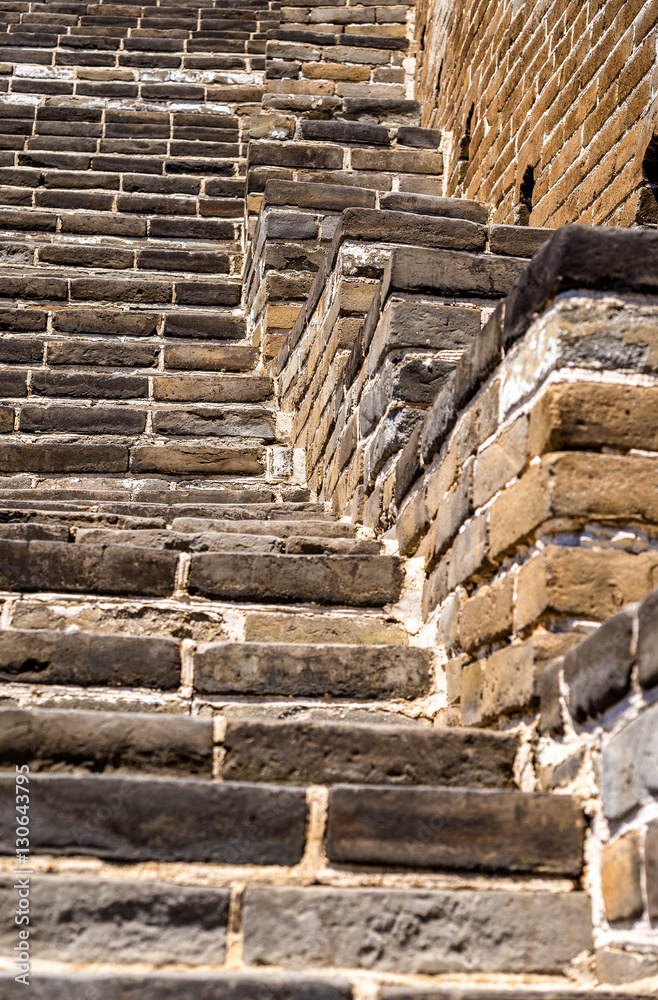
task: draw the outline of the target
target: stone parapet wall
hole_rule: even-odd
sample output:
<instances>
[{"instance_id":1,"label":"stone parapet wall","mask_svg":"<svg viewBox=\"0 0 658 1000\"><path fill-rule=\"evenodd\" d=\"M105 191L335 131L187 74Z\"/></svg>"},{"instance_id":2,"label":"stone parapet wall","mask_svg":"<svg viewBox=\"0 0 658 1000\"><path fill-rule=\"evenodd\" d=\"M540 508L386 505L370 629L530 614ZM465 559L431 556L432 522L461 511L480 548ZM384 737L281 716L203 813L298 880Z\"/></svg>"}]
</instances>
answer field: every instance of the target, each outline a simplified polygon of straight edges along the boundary
<instances>
[{"instance_id":1,"label":"stone parapet wall","mask_svg":"<svg viewBox=\"0 0 658 1000\"><path fill-rule=\"evenodd\" d=\"M444 131L447 164L445 194L476 198L493 206L495 221L512 222L516 212L523 216L530 206L530 224L554 228L569 222L629 226L637 221L656 225L658 210L641 163L656 128L658 81L656 57L657 8L654 0L604 0L587 3L564 0L507 0L490 4L468 0L420 0L416 21L419 68L415 95L423 105L423 124ZM528 207L521 186L528 167L533 171L534 187Z\"/></svg>"},{"instance_id":2,"label":"stone parapet wall","mask_svg":"<svg viewBox=\"0 0 658 1000\"><path fill-rule=\"evenodd\" d=\"M542 787L567 789L595 783L599 790L591 811L594 836L591 846L593 905L598 932L597 966L601 978L612 983L657 973L658 961L655 950L658 915L658 707L655 700L658 681L658 592L654 590L642 602L629 605L569 652L545 666L540 677L541 707L538 774Z\"/></svg>"}]
</instances>

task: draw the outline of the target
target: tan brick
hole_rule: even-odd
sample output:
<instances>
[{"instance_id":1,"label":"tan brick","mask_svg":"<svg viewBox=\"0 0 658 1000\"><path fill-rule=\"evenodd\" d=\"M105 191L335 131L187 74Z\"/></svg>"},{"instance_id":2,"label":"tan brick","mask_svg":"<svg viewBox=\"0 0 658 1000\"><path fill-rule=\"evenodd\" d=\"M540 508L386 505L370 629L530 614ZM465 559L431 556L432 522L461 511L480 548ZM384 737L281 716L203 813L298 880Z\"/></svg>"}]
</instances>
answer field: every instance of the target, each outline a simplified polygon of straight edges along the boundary
<instances>
[{"instance_id":1,"label":"tan brick","mask_svg":"<svg viewBox=\"0 0 658 1000\"><path fill-rule=\"evenodd\" d=\"M337 63L314 62L314 63L302 63L302 73L304 77L310 80L361 81L370 80L371 72L370 66L356 66Z\"/></svg>"},{"instance_id":2,"label":"tan brick","mask_svg":"<svg viewBox=\"0 0 658 1000\"><path fill-rule=\"evenodd\" d=\"M461 677L461 712L462 724L466 726L479 724L482 718L483 677L482 668L480 661L474 661L463 666Z\"/></svg>"},{"instance_id":3,"label":"tan brick","mask_svg":"<svg viewBox=\"0 0 658 1000\"><path fill-rule=\"evenodd\" d=\"M640 883L640 863L639 838L636 833L632 832L603 848L601 860L601 884L606 916L610 923L635 921L644 913L644 907Z\"/></svg>"},{"instance_id":4,"label":"tan brick","mask_svg":"<svg viewBox=\"0 0 658 1000\"><path fill-rule=\"evenodd\" d=\"M476 508L484 504L509 481L520 473L526 463L527 453L527 437L528 417L524 414L519 417L510 425L501 432L497 439L478 454L475 463L473 487L473 501Z\"/></svg>"},{"instance_id":5,"label":"tan brick","mask_svg":"<svg viewBox=\"0 0 658 1000\"><path fill-rule=\"evenodd\" d=\"M459 640L462 648L469 651L500 637L508 633L512 627L512 610L514 587L514 576L508 573L487 585L481 585L463 605L459 620Z\"/></svg>"}]
</instances>

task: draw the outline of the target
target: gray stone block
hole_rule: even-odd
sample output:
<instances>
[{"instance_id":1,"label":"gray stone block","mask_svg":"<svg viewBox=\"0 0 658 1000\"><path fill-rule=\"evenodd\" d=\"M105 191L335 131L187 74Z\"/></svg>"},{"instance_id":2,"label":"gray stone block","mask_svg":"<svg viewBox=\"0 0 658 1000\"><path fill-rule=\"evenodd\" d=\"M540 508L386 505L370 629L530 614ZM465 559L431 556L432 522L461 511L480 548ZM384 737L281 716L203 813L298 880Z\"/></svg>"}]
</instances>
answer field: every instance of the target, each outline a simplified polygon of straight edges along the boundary
<instances>
[{"instance_id":1,"label":"gray stone block","mask_svg":"<svg viewBox=\"0 0 658 1000\"><path fill-rule=\"evenodd\" d=\"M638 661L638 678L643 688L650 688L658 685L658 591L654 591L641 603L638 613L639 626L637 655Z\"/></svg>"},{"instance_id":2,"label":"gray stone block","mask_svg":"<svg viewBox=\"0 0 658 1000\"><path fill-rule=\"evenodd\" d=\"M400 560L394 556L347 556L237 555L219 554L192 555L188 587L190 594L234 600L295 601L379 607L398 600L402 585L402 571Z\"/></svg>"},{"instance_id":3,"label":"gray stone block","mask_svg":"<svg viewBox=\"0 0 658 1000\"><path fill-rule=\"evenodd\" d=\"M228 889L135 880L52 876L30 877L30 943L32 958L44 961L66 962L75 965L90 963L111 963L126 964L143 962L157 966L177 961L192 965L220 965L224 956L230 894ZM16 902L15 877L5 875L0 878L0 901L8 912ZM17 940L15 924L4 921L0 927L0 946L10 954Z\"/></svg>"},{"instance_id":4,"label":"gray stone block","mask_svg":"<svg viewBox=\"0 0 658 1000\"><path fill-rule=\"evenodd\" d=\"M170 689L178 686L180 678L180 656L178 640L154 637L107 635L92 633L36 630L0 630L0 680L28 683L49 684L99 685L113 687L137 686L151 688Z\"/></svg>"},{"instance_id":5,"label":"gray stone block","mask_svg":"<svg viewBox=\"0 0 658 1000\"><path fill-rule=\"evenodd\" d=\"M263 721L247 718L229 720L225 736L223 774L226 780L331 784L351 782L373 784L411 785L464 785L484 787L507 787L513 785L513 764L518 744L518 738L512 734L415 726L360 725L327 722Z\"/></svg>"},{"instance_id":6,"label":"gray stone block","mask_svg":"<svg viewBox=\"0 0 658 1000\"><path fill-rule=\"evenodd\" d=\"M306 966L355 968L397 973L438 974L452 972L562 973L565 965L592 945L590 902L584 892L559 893L492 890L456 890L354 889L247 887L244 904L244 954L247 964L301 969Z\"/></svg>"},{"instance_id":7,"label":"gray stone block","mask_svg":"<svg viewBox=\"0 0 658 1000\"><path fill-rule=\"evenodd\" d=\"M633 612L626 609L607 621L585 640L567 652L564 658L564 677L569 689L569 708L574 718L579 722L601 714L625 696L629 690L633 658L631 654L631 644L633 632Z\"/></svg>"},{"instance_id":8,"label":"gray stone block","mask_svg":"<svg viewBox=\"0 0 658 1000\"><path fill-rule=\"evenodd\" d=\"M201 644L194 657L195 690L207 694L227 694L276 695L282 697L342 697L365 698L416 697L426 692L429 686L431 655L427 649L403 646L288 643L244 643L223 642Z\"/></svg>"},{"instance_id":9,"label":"gray stone block","mask_svg":"<svg viewBox=\"0 0 658 1000\"><path fill-rule=\"evenodd\" d=\"M575 801L566 796L489 789L357 787L335 787L330 793L327 833L327 854L332 861L355 864L396 865L463 870L524 872L576 876L581 872L585 820Z\"/></svg>"},{"instance_id":10,"label":"gray stone block","mask_svg":"<svg viewBox=\"0 0 658 1000\"><path fill-rule=\"evenodd\" d=\"M112 773L172 774L212 777L213 736L211 718L112 712L23 709L0 709L0 768L28 763L31 771L72 770Z\"/></svg>"},{"instance_id":11,"label":"gray stone block","mask_svg":"<svg viewBox=\"0 0 658 1000\"><path fill-rule=\"evenodd\" d=\"M603 746L601 769L601 793L604 812L608 820L617 820L640 804L648 794L658 794L658 703L644 710L643 714L627 725Z\"/></svg>"},{"instance_id":12,"label":"gray stone block","mask_svg":"<svg viewBox=\"0 0 658 1000\"><path fill-rule=\"evenodd\" d=\"M181 972L125 974L82 973L76 972L53 974L32 972L29 988L31 1000L91 1000L146 1000L350 1000L351 988L344 979L313 976L249 973L207 973ZM0 973L0 998L9 1000L16 995L13 973Z\"/></svg>"},{"instance_id":13,"label":"gray stone block","mask_svg":"<svg viewBox=\"0 0 658 1000\"><path fill-rule=\"evenodd\" d=\"M116 861L173 861L249 864L291 865L300 861L305 841L306 806L303 790L273 786L218 783L198 779L72 775L32 775L30 782L30 847L34 853L93 856ZM14 776L0 775L0 854L15 853Z\"/></svg>"}]
</instances>

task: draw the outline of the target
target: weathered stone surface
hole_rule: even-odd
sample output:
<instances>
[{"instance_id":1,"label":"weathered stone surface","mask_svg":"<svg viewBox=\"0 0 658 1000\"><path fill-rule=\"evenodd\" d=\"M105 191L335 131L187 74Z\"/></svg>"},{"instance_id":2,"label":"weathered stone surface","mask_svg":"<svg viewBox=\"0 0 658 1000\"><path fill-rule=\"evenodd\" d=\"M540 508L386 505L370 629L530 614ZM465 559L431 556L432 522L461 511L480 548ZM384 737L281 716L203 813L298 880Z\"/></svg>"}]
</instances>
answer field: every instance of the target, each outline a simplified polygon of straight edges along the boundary
<instances>
[{"instance_id":1,"label":"weathered stone surface","mask_svg":"<svg viewBox=\"0 0 658 1000\"><path fill-rule=\"evenodd\" d=\"M401 789L361 787L335 787L330 793L327 839L327 854L331 860L342 862L415 866L471 870L539 872L575 876L581 871L585 821L576 803L568 797L487 789L483 790L410 788Z\"/></svg>"},{"instance_id":2,"label":"weathered stone surface","mask_svg":"<svg viewBox=\"0 0 658 1000\"><path fill-rule=\"evenodd\" d=\"M135 593L145 596L167 596L173 593L178 556L174 553L139 551L127 546L87 546L45 541L27 541L0 540L0 587L9 590L50 590L54 591L131 594Z\"/></svg>"},{"instance_id":3,"label":"weathered stone surface","mask_svg":"<svg viewBox=\"0 0 658 1000\"><path fill-rule=\"evenodd\" d=\"M184 778L121 777L110 775L94 776L78 775L32 775L30 782L31 806L30 840L32 852L61 855L87 855L118 861L191 861L238 864L294 864L301 859L305 839L306 805L302 790L264 785L229 784ZM15 851L14 776L0 778L0 853Z\"/></svg>"},{"instance_id":4,"label":"weathered stone surface","mask_svg":"<svg viewBox=\"0 0 658 1000\"><path fill-rule=\"evenodd\" d=\"M260 973L208 973L180 972L125 974L114 972L110 974L69 972L65 974L49 974L33 971L30 978L30 990L35 1000L106 1000L116 1000L118 990L123 1000L225 1000L252 1000L255 996L263 1000L350 1000L351 990L349 983L343 979L284 974L269 975ZM0 990L14 988L13 973L0 973ZM183 942L179 940L179 947L170 949L169 956L178 955Z\"/></svg>"},{"instance_id":5,"label":"weathered stone surface","mask_svg":"<svg viewBox=\"0 0 658 1000\"><path fill-rule=\"evenodd\" d=\"M270 614L248 613L245 622L245 641L250 642L282 642L297 643L306 642L385 645L407 645L408 639L402 626L376 618L318 614Z\"/></svg>"},{"instance_id":6,"label":"weathered stone surface","mask_svg":"<svg viewBox=\"0 0 658 1000\"><path fill-rule=\"evenodd\" d=\"M212 723L210 719L179 716L166 717L135 713L30 710L24 709L0 709L0 766L7 767L28 763L31 771L49 771L76 770L109 773L175 774L205 777L212 777Z\"/></svg>"},{"instance_id":7,"label":"weathered stone surface","mask_svg":"<svg viewBox=\"0 0 658 1000\"><path fill-rule=\"evenodd\" d=\"M637 643L638 679L643 688L652 688L658 684L658 591L655 591L643 601L638 610L638 639Z\"/></svg>"},{"instance_id":8,"label":"weathered stone surface","mask_svg":"<svg viewBox=\"0 0 658 1000\"><path fill-rule=\"evenodd\" d=\"M599 715L626 695L629 689L632 664L631 644L633 635L633 620L630 612L624 611L605 622L596 632L566 654L564 658L564 677L569 689L569 708L575 719L581 721L586 718Z\"/></svg>"},{"instance_id":9,"label":"weathered stone surface","mask_svg":"<svg viewBox=\"0 0 658 1000\"><path fill-rule=\"evenodd\" d=\"M131 471L139 473L147 472L181 474L198 473L245 475L262 474L265 470L265 457L264 450L256 446L246 446L236 449L198 445L169 445L165 447L157 446L139 446L133 450L131 460Z\"/></svg>"},{"instance_id":10,"label":"weathered stone surface","mask_svg":"<svg viewBox=\"0 0 658 1000\"><path fill-rule=\"evenodd\" d=\"M608 819L617 820L641 803L646 796L658 794L658 704L646 708L640 716L629 723L604 744L602 752L601 777L601 793L604 812Z\"/></svg>"},{"instance_id":11,"label":"weathered stone surface","mask_svg":"<svg viewBox=\"0 0 658 1000\"><path fill-rule=\"evenodd\" d=\"M225 755L222 772L227 780L330 784L357 783L404 785L449 785L479 787L507 787L513 785L513 763L518 744L516 737L503 734L463 730L379 725L375 727L336 723L258 721L245 719L229 721L224 740Z\"/></svg>"},{"instance_id":12,"label":"weathered stone surface","mask_svg":"<svg viewBox=\"0 0 658 1000\"><path fill-rule=\"evenodd\" d=\"M244 556L239 559L218 555L196 555L192 557L188 587L191 594L236 600L295 601L335 604L355 604L359 606L380 606L398 599L402 582L402 571L398 557L384 556Z\"/></svg>"},{"instance_id":13,"label":"weathered stone surface","mask_svg":"<svg viewBox=\"0 0 658 1000\"><path fill-rule=\"evenodd\" d=\"M239 694L320 697L324 696L365 698L414 697L427 691L429 684L430 656L427 650L414 647L364 645L360 646L332 645L244 643L212 643L201 645L195 655L195 689L205 694Z\"/></svg>"},{"instance_id":14,"label":"weathered stone surface","mask_svg":"<svg viewBox=\"0 0 658 1000\"><path fill-rule=\"evenodd\" d=\"M245 959L249 964L282 966L292 968L332 966L361 968L400 973L438 974L444 972L562 972L565 964L591 946L590 902L583 893L556 894L539 892L411 890L388 889L265 888L248 887L244 902Z\"/></svg>"},{"instance_id":15,"label":"weathered stone surface","mask_svg":"<svg viewBox=\"0 0 658 1000\"><path fill-rule=\"evenodd\" d=\"M658 920L658 823L654 822L647 827L645 843L645 859L646 877L647 907L650 919L653 923Z\"/></svg>"},{"instance_id":16,"label":"weathered stone surface","mask_svg":"<svg viewBox=\"0 0 658 1000\"><path fill-rule=\"evenodd\" d=\"M166 689L178 686L180 673L180 657L178 643L174 640L133 636L100 635L82 632L59 632L40 629L30 630L12 630L0 630L0 676L3 680L42 684L48 683L63 684L118 686L134 686Z\"/></svg>"},{"instance_id":17,"label":"weathered stone surface","mask_svg":"<svg viewBox=\"0 0 658 1000\"><path fill-rule=\"evenodd\" d=\"M174 957L193 966L221 963L224 953L229 904L228 889L119 879L67 878L47 876L30 878L30 921L32 957L44 961L68 962L74 965L85 963L112 963L124 964L144 962L156 965L168 964ZM14 879L4 875L0 880L0 898L9 906L16 894ZM13 927L6 922L0 931L0 942L10 953L16 941Z\"/></svg>"},{"instance_id":18,"label":"weathered stone surface","mask_svg":"<svg viewBox=\"0 0 658 1000\"><path fill-rule=\"evenodd\" d=\"M615 842L604 847L601 858L601 885L606 917L609 923L632 922L642 915L644 908L640 883L641 873L639 846L639 836L635 833L630 833L620 838Z\"/></svg>"}]
</instances>

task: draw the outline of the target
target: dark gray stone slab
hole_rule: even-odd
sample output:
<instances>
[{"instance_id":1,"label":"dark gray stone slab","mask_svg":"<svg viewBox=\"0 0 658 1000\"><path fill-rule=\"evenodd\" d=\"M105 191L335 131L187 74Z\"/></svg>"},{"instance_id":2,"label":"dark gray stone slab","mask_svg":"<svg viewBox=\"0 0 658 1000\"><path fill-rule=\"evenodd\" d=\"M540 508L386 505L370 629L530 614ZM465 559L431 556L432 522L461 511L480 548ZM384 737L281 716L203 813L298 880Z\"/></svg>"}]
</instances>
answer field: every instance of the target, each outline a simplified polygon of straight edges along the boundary
<instances>
[{"instance_id":1,"label":"dark gray stone slab","mask_svg":"<svg viewBox=\"0 0 658 1000\"><path fill-rule=\"evenodd\" d=\"M157 965L179 961L190 965L221 964L224 956L230 892L225 888L212 888L139 880L51 876L30 877L30 948L33 959L79 964L99 962L125 964L144 962ZM5 875L0 878L0 900L8 913L15 905L14 877ZM0 946L10 954L17 940L15 924L4 921L0 929Z\"/></svg>"},{"instance_id":2,"label":"dark gray stone slab","mask_svg":"<svg viewBox=\"0 0 658 1000\"><path fill-rule=\"evenodd\" d=\"M514 791L471 789L356 787L335 787L330 793L327 835L327 853L331 861L490 871L518 871L574 876L581 872L585 820L576 803L570 797Z\"/></svg>"},{"instance_id":3,"label":"dark gray stone slab","mask_svg":"<svg viewBox=\"0 0 658 1000\"><path fill-rule=\"evenodd\" d=\"M175 973L109 974L79 973L52 974L34 973L30 976L29 994L35 1000L114 1000L124 1000L350 1000L351 988L344 979L292 975L249 973ZM13 973L0 973L0 1000L12 1000L16 995Z\"/></svg>"},{"instance_id":4,"label":"dark gray stone slab","mask_svg":"<svg viewBox=\"0 0 658 1000\"><path fill-rule=\"evenodd\" d=\"M213 735L211 718L132 713L27 709L0 709L0 768L28 763L31 771L76 770L110 773L174 774L205 777L212 777Z\"/></svg>"},{"instance_id":5,"label":"dark gray stone slab","mask_svg":"<svg viewBox=\"0 0 658 1000\"><path fill-rule=\"evenodd\" d=\"M190 594L234 600L292 601L379 607L397 601L401 590L403 574L399 558L394 556L319 556L275 555L240 555L215 553L192 555L188 587Z\"/></svg>"},{"instance_id":6,"label":"dark gray stone slab","mask_svg":"<svg viewBox=\"0 0 658 1000\"><path fill-rule=\"evenodd\" d=\"M177 687L180 679L180 657L178 640L163 638L105 635L92 633L39 630L0 630L0 680L42 684L100 685L114 687L130 686L167 689Z\"/></svg>"},{"instance_id":7,"label":"dark gray stone slab","mask_svg":"<svg viewBox=\"0 0 658 1000\"><path fill-rule=\"evenodd\" d=\"M201 644L194 657L195 690L207 694L231 694L276 695L282 697L342 697L365 698L415 697L427 692L429 685L431 658L429 650L405 646L280 643L244 643L222 642Z\"/></svg>"},{"instance_id":8,"label":"dark gray stone slab","mask_svg":"<svg viewBox=\"0 0 658 1000\"><path fill-rule=\"evenodd\" d=\"M299 861L304 849L306 812L304 790L263 785L232 784L182 778L121 777L106 775L32 775L30 782L30 847L34 853L93 856L116 861L177 861L240 864L292 865ZM0 774L0 854L15 853L14 776Z\"/></svg>"},{"instance_id":9,"label":"dark gray stone slab","mask_svg":"<svg viewBox=\"0 0 658 1000\"><path fill-rule=\"evenodd\" d=\"M244 904L244 954L247 964L281 966L285 968L322 967L348 967L400 973L436 974L450 972L563 973L565 965L582 952L592 948L590 899L582 892L560 893L491 890L473 891L382 889L279 888L247 887Z\"/></svg>"},{"instance_id":10,"label":"dark gray stone slab","mask_svg":"<svg viewBox=\"0 0 658 1000\"><path fill-rule=\"evenodd\" d=\"M638 679L643 688L650 688L658 685L658 591L654 591L641 604L638 611L638 621L639 625L637 653L638 665Z\"/></svg>"},{"instance_id":11,"label":"dark gray stone slab","mask_svg":"<svg viewBox=\"0 0 658 1000\"><path fill-rule=\"evenodd\" d=\"M565 654L563 670L565 680L569 689L569 708L574 718L580 722L599 715L623 698L629 691L633 660L631 645L633 634L633 612L625 610L604 623L590 636Z\"/></svg>"},{"instance_id":12,"label":"dark gray stone slab","mask_svg":"<svg viewBox=\"0 0 658 1000\"><path fill-rule=\"evenodd\" d=\"M412 986L385 986L382 992L382 1000L592 1000L592 996L599 1000L618 1000L625 996L631 1000L628 994L597 989L595 993L588 989L566 989L562 986L537 989L532 988L510 989L482 986L455 986L443 988L416 988ZM649 1000L653 995L648 989L632 993L632 1000Z\"/></svg>"},{"instance_id":13,"label":"dark gray stone slab","mask_svg":"<svg viewBox=\"0 0 658 1000\"><path fill-rule=\"evenodd\" d=\"M359 725L355 724L258 720L246 718L229 720L224 741L225 755L222 773L227 780L329 784L354 782L372 784L413 785L466 785L484 787L508 787L513 785L513 765L518 743L516 735L473 730L432 728L416 726Z\"/></svg>"},{"instance_id":14,"label":"dark gray stone slab","mask_svg":"<svg viewBox=\"0 0 658 1000\"><path fill-rule=\"evenodd\" d=\"M79 592L118 594L138 594L144 596L170 596L173 592L178 556L168 552L140 550L131 547L111 546L87 546L45 541L26 542L0 539L0 588L8 590Z\"/></svg>"},{"instance_id":15,"label":"dark gray stone slab","mask_svg":"<svg viewBox=\"0 0 658 1000\"><path fill-rule=\"evenodd\" d=\"M654 704L605 743L602 750L601 773L601 793L604 812L608 820L617 820L636 807L650 794L658 795L658 704Z\"/></svg>"}]
</instances>

